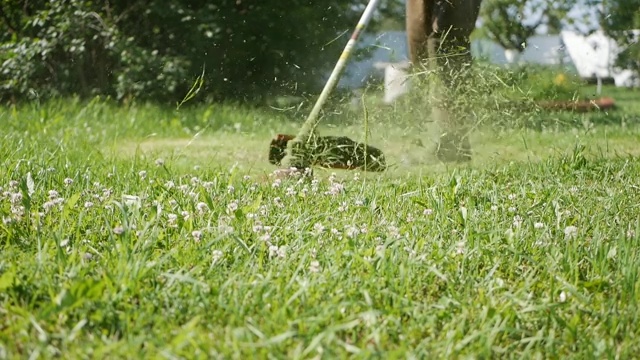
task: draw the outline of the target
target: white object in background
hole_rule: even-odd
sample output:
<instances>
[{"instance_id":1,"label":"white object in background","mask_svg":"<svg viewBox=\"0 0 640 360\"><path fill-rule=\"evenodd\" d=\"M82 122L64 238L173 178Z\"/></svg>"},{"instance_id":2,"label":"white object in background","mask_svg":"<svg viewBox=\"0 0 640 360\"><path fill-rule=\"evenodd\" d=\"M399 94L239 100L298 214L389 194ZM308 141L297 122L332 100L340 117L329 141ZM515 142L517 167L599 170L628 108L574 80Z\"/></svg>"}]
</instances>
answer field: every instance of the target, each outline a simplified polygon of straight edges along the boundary
<instances>
[{"instance_id":1,"label":"white object in background","mask_svg":"<svg viewBox=\"0 0 640 360\"><path fill-rule=\"evenodd\" d=\"M627 87L640 86L640 74L634 71L627 69L621 69L615 65L615 60L622 49L618 45L614 40L609 38L603 31L599 30L587 36L581 34L568 31L562 31L561 36L568 52L580 76L584 78L613 78L617 87L623 86ZM629 30L627 33L640 39L640 30Z\"/></svg>"},{"instance_id":2,"label":"white object in background","mask_svg":"<svg viewBox=\"0 0 640 360\"><path fill-rule=\"evenodd\" d=\"M518 50L512 49L505 49L504 51L506 60L509 65L514 64L519 60L521 54Z\"/></svg>"},{"instance_id":3,"label":"white object in background","mask_svg":"<svg viewBox=\"0 0 640 360\"><path fill-rule=\"evenodd\" d=\"M408 71L410 67L410 63L407 61L405 62L394 63L382 62L378 62L374 64L375 68L384 70L384 94L383 103L390 104L392 103L401 96L408 92L410 87L410 81Z\"/></svg>"}]
</instances>

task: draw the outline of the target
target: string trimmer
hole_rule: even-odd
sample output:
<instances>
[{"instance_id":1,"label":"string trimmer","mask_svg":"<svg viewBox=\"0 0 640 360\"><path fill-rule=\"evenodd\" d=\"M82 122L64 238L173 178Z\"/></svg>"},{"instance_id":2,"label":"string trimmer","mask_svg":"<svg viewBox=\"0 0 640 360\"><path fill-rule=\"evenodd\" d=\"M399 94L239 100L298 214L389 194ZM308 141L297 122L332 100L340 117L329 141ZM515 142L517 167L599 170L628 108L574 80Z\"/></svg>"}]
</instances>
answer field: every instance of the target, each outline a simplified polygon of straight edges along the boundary
<instances>
[{"instance_id":1,"label":"string trimmer","mask_svg":"<svg viewBox=\"0 0 640 360\"><path fill-rule=\"evenodd\" d=\"M335 87L344 70L353 49L362 31L370 20L380 0L370 0L343 51L313 108L296 136L283 134L278 134L276 138L271 141L269 160L272 164L285 166L287 169L294 168L301 170L315 165L329 168L358 169L373 171L383 171L386 167L384 156L379 149L364 144L358 143L346 137L318 136L315 130L319 122L319 114L330 93Z\"/></svg>"}]
</instances>

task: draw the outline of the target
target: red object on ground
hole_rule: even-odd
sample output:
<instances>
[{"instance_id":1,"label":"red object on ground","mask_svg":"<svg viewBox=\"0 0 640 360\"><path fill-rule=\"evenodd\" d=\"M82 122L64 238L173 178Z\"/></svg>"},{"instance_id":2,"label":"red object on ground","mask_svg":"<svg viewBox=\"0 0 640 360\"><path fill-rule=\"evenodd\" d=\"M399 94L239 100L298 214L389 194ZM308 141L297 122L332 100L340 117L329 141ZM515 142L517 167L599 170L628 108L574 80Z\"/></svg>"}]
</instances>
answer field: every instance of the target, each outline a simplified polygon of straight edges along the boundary
<instances>
[{"instance_id":1,"label":"red object on ground","mask_svg":"<svg viewBox=\"0 0 640 360\"><path fill-rule=\"evenodd\" d=\"M611 109L615 107L615 103L614 99L607 97L601 97L603 98L586 101L555 101L539 102L539 105L543 108L549 110L569 111L580 112L584 112L600 110L604 110Z\"/></svg>"}]
</instances>

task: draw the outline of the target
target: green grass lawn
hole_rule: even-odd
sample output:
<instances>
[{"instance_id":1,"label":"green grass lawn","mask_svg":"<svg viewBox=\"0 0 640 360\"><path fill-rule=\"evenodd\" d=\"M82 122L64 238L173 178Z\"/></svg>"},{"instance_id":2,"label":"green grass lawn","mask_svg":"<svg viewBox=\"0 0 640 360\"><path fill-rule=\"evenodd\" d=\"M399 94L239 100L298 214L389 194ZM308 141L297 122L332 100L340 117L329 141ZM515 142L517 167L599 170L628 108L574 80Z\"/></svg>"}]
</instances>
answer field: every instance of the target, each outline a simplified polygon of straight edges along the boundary
<instances>
[{"instance_id":1,"label":"green grass lawn","mask_svg":"<svg viewBox=\"0 0 640 360\"><path fill-rule=\"evenodd\" d=\"M431 157L433 130L418 108L370 106L366 117L361 112L345 113L327 121L321 132L348 135L362 141L366 124L370 142L384 149L392 168L382 175L317 169L315 181L276 180L268 175L275 168L265 160L270 137L277 133L297 130L287 112L225 105L185 107L179 111L147 105L118 106L99 100L87 103L70 100L0 109L3 130L0 162L0 358L347 358L635 358L639 352L640 236L639 92L605 88L620 103L617 110L592 114L538 114L537 125L531 128L480 125L473 132L474 161L464 165L442 165ZM497 112L483 114L485 119L512 114Z\"/></svg>"}]
</instances>

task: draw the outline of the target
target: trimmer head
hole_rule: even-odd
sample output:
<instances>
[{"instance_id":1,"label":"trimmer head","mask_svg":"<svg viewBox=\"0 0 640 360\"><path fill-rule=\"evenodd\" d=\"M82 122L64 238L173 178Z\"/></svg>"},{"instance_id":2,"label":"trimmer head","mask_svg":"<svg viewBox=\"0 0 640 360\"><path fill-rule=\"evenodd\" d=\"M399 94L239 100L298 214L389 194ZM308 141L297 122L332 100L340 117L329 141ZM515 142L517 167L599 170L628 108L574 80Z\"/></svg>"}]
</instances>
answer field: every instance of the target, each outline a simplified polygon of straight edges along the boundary
<instances>
[{"instance_id":1,"label":"trimmer head","mask_svg":"<svg viewBox=\"0 0 640 360\"><path fill-rule=\"evenodd\" d=\"M347 137L329 136L320 136L311 141L314 142L308 144L310 164L314 166L318 166L328 168L370 171L380 172L386 170L386 164L384 155L381 150L372 146L356 142ZM296 137L284 134L279 134L271 141L269 155L269 163L279 166L282 160L285 156L288 142Z\"/></svg>"}]
</instances>

